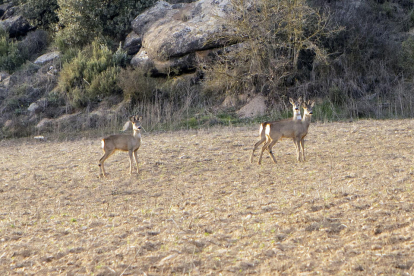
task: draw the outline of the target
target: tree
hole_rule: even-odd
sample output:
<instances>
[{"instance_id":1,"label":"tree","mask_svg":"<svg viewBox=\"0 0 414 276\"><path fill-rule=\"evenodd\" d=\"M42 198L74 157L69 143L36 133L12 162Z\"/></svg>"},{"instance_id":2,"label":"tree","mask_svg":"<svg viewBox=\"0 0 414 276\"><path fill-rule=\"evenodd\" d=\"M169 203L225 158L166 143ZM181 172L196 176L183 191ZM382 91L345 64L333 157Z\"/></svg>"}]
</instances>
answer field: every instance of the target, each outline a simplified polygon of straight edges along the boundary
<instances>
[{"instance_id":1,"label":"tree","mask_svg":"<svg viewBox=\"0 0 414 276\"><path fill-rule=\"evenodd\" d=\"M221 90L232 93L259 92L266 94L272 93L280 85L288 86L294 84L296 80L302 77L310 77L304 72L310 68L302 65L309 62L311 68L314 60L326 61L326 55L319 38L330 33L326 26L327 19L306 4L306 0L261 0L257 1L233 0L233 12L228 21L228 29L234 31L228 37L229 43L233 44L225 50L223 54L217 56L218 62L207 68L207 84L211 86L211 82L221 83ZM234 45L235 41L239 43Z\"/></svg>"}]
</instances>

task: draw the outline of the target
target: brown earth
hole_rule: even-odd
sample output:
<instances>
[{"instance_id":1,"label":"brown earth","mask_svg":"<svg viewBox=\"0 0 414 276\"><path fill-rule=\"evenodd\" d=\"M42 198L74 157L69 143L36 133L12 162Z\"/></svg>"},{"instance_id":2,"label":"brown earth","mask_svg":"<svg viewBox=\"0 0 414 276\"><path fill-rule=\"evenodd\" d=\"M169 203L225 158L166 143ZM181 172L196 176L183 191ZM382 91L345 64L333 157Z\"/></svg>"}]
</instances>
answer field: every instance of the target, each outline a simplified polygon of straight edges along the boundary
<instances>
[{"instance_id":1,"label":"brown earth","mask_svg":"<svg viewBox=\"0 0 414 276\"><path fill-rule=\"evenodd\" d=\"M253 144L257 141L258 126L144 134L142 147L139 151L140 173L128 176L129 163L127 153L115 154L106 161L107 179L99 179L97 162L102 154L99 139L82 139L66 142L53 141L39 142L26 139L0 141L0 275L243 275L247 274L270 275L412 275L414 258L413 120L374 121L367 120L350 123L316 123L311 125L307 139L307 163L297 163L293 143L285 140L275 145L274 150L278 163L274 165L266 152L262 165L248 163Z\"/></svg>"}]
</instances>

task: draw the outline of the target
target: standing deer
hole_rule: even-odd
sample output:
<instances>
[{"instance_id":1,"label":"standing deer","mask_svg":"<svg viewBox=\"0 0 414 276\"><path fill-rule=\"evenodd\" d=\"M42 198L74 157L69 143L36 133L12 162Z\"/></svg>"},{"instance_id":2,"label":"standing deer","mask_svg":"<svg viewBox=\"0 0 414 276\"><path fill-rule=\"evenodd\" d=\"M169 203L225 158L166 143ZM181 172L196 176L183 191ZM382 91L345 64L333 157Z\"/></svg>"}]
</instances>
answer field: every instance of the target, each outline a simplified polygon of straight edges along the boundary
<instances>
[{"instance_id":1,"label":"standing deer","mask_svg":"<svg viewBox=\"0 0 414 276\"><path fill-rule=\"evenodd\" d=\"M265 129L266 141L261 150L259 159L258 164L262 164L261 163L262 156L265 149L268 149L270 155L275 163L277 163L272 151L272 148L276 142L282 138L292 138L294 142L296 148L297 154L297 159L300 163L301 159L301 148L302 150L302 158L305 162L304 139L308 133L308 129L311 121L312 111L314 105L314 101L309 101L302 104L304 111L304 115L302 120L285 120L273 122L267 125Z\"/></svg>"},{"instance_id":2,"label":"standing deer","mask_svg":"<svg viewBox=\"0 0 414 276\"><path fill-rule=\"evenodd\" d=\"M128 151L130 160L130 174L132 174L133 158L134 157L137 168L137 174L139 171L138 166L137 151L141 144L141 135L140 131L142 127L141 128L141 123L142 117L135 116L131 116L130 121L133 127L133 135L112 135L102 139L102 146L104 153L102 157L99 161L100 171L103 176L106 177L105 173L104 164L105 160L110 156L117 150Z\"/></svg>"},{"instance_id":3,"label":"standing deer","mask_svg":"<svg viewBox=\"0 0 414 276\"><path fill-rule=\"evenodd\" d=\"M275 122L275 121L271 122L265 122L260 125L259 134L260 140L256 143L255 144L251 155L250 162L253 163L253 159L255 150L259 147L259 145L265 142L266 140L265 129L268 124L271 124ZM293 107L293 118L291 119L286 119L286 121L291 120L295 121L296 120L301 120L301 116L300 107L302 102L302 98L300 96L296 102L291 98L289 98L289 100Z\"/></svg>"}]
</instances>

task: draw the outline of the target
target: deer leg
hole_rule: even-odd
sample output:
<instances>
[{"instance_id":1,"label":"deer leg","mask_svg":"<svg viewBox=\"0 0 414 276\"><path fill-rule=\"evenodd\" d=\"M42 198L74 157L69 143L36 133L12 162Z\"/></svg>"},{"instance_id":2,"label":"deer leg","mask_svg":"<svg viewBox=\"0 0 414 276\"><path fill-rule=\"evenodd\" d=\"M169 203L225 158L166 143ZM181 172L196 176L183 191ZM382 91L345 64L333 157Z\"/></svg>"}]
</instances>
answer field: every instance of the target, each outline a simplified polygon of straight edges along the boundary
<instances>
[{"instance_id":1,"label":"deer leg","mask_svg":"<svg viewBox=\"0 0 414 276\"><path fill-rule=\"evenodd\" d=\"M294 137L294 142L297 154L297 161L300 162L301 160L300 139L296 137L295 139Z\"/></svg>"},{"instance_id":2,"label":"deer leg","mask_svg":"<svg viewBox=\"0 0 414 276\"><path fill-rule=\"evenodd\" d=\"M105 151L104 155L100 158L99 163L100 170L100 174L104 176L102 177L106 177L104 166L104 163L107 158L114 152L112 151Z\"/></svg>"},{"instance_id":3,"label":"deer leg","mask_svg":"<svg viewBox=\"0 0 414 276\"><path fill-rule=\"evenodd\" d=\"M292 140L294 144L297 155L297 158L298 162L300 157L298 155L298 144L296 139L294 137Z\"/></svg>"},{"instance_id":4,"label":"deer leg","mask_svg":"<svg viewBox=\"0 0 414 276\"><path fill-rule=\"evenodd\" d=\"M269 154L271 157L274 163L276 164L277 162L273 154L272 149L274 145L275 145L278 140L272 140L268 147L267 148L269 152Z\"/></svg>"},{"instance_id":5,"label":"deer leg","mask_svg":"<svg viewBox=\"0 0 414 276\"><path fill-rule=\"evenodd\" d=\"M133 151L131 150L129 150L128 154L129 152L130 164L130 170L129 174L132 174L133 158Z\"/></svg>"},{"instance_id":6,"label":"deer leg","mask_svg":"<svg viewBox=\"0 0 414 276\"><path fill-rule=\"evenodd\" d=\"M138 150L134 151L134 157L137 168L137 175L139 173L138 160L137 155L137 151Z\"/></svg>"},{"instance_id":7,"label":"deer leg","mask_svg":"<svg viewBox=\"0 0 414 276\"><path fill-rule=\"evenodd\" d=\"M302 157L303 161L306 161L305 156L304 143L304 139L302 138L300 142L300 143L302 150Z\"/></svg>"},{"instance_id":8,"label":"deer leg","mask_svg":"<svg viewBox=\"0 0 414 276\"><path fill-rule=\"evenodd\" d=\"M270 143L270 141L266 141L264 145L263 145L261 150L260 153L259 159L258 162L259 166L261 164L262 156L264 151L268 146Z\"/></svg>"},{"instance_id":9,"label":"deer leg","mask_svg":"<svg viewBox=\"0 0 414 276\"><path fill-rule=\"evenodd\" d=\"M293 138L293 141L294 143L297 156L297 160L300 161L300 157L299 153L300 154L299 152L298 143L296 138Z\"/></svg>"},{"instance_id":10,"label":"deer leg","mask_svg":"<svg viewBox=\"0 0 414 276\"><path fill-rule=\"evenodd\" d=\"M253 163L253 159L255 150L259 147L259 145L266 141L266 138L264 137L262 137L261 140L256 143L255 144L251 155L250 162Z\"/></svg>"}]
</instances>

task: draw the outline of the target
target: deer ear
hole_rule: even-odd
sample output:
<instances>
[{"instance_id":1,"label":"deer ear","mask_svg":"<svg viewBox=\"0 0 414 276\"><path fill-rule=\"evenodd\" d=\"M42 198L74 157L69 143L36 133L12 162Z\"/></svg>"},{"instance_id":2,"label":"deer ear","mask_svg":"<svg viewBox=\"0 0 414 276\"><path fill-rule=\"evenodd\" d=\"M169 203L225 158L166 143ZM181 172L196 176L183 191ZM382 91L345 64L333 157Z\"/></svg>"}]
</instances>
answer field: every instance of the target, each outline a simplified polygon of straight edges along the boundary
<instances>
[{"instance_id":1,"label":"deer ear","mask_svg":"<svg viewBox=\"0 0 414 276\"><path fill-rule=\"evenodd\" d=\"M130 126L131 125L131 121L129 121L125 123L123 127L122 131L126 131Z\"/></svg>"},{"instance_id":2,"label":"deer ear","mask_svg":"<svg viewBox=\"0 0 414 276\"><path fill-rule=\"evenodd\" d=\"M141 116L137 119L140 121L142 121L142 116Z\"/></svg>"},{"instance_id":3,"label":"deer ear","mask_svg":"<svg viewBox=\"0 0 414 276\"><path fill-rule=\"evenodd\" d=\"M302 96L299 96L298 101L300 103L301 103L303 99L302 100Z\"/></svg>"},{"instance_id":4,"label":"deer ear","mask_svg":"<svg viewBox=\"0 0 414 276\"><path fill-rule=\"evenodd\" d=\"M292 104L294 104L294 100L291 98L289 98L289 102Z\"/></svg>"},{"instance_id":5,"label":"deer ear","mask_svg":"<svg viewBox=\"0 0 414 276\"><path fill-rule=\"evenodd\" d=\"M130 116L129 120L132 122L134 121L134 116Z\"/></svg>"},{"instance_id":6,"label":"deer ear","mask_svg":"<svg viewBox=\"0 0 414 276\"><path fill-rule=\"evenodd\" d=\"M311 106L312 107L313 107L315 103L314 99L313 101L312 99Z\"/></svg>"}]
</instances>

